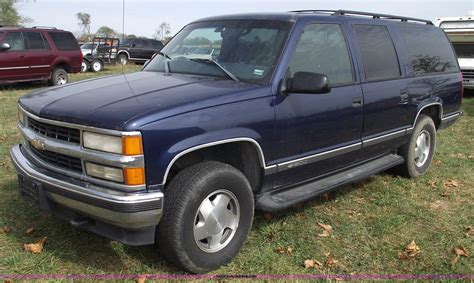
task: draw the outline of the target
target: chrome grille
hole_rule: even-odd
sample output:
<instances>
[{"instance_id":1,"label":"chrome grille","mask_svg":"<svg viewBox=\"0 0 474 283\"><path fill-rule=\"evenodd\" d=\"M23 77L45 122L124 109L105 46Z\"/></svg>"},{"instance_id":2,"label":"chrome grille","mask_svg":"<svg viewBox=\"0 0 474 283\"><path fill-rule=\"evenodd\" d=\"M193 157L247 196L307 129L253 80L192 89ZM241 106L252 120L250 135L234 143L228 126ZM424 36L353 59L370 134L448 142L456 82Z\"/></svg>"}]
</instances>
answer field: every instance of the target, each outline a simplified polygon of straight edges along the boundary
<instances>
[{"instance_id":1,"label":"chrome grille","mask_svg":"<svg viewBox=\"0 0 474 283\"><path fill-rule=\"evenodd\" d=\"M28 116L28 127L39 134L52 138L73 143L80 144L80 131L77 129L69 128L55 125L42 122L35 120Z\"/></svg>"},{"instance_id":2,"label":"chrome grille","mask_svg":"<svg viewBox=\"0 0 474 283\"><path fill-rule=\"evenodd\" d=\"M64 169L76 172L81 173L83 172L82 168L81 159L73 157L45 150L41 150L34 148L30 143L28 147L35 157L36 157L42 161L53 166Z\"/></svg>"},{"instance_id":3,"label":"chrome grille","mask_svg":"<svg viewBox=\"0 0 474 283\"><path fill-rule=\"evenodd\" d=\"M466 79L474 79L474 70L462 70L463 78Z\"/></svg>"}]
</instances>

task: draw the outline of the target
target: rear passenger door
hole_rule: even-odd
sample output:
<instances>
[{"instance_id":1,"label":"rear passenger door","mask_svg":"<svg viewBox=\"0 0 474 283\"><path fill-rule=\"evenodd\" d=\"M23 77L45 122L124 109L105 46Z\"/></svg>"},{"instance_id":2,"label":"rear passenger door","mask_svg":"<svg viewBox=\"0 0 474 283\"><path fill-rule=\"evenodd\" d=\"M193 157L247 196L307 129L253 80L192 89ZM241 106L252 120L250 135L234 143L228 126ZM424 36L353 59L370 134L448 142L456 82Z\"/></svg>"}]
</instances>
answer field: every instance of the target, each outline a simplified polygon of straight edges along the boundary
<instances>
[{"instance_id":1,"label":"rear passenger door","mask_svg":"<svg viewBox=\"0 0 474 283\"><path fill-rule=\"evenodd\" d=\"M288 65L286 78L292 78L296 72L309 72L327 75L330 82L331 89L329 93L318 94L302 93L286 93L277 95L275 104L277 141L275 145L278 168L279 173L275 185L279 187L307 181L341 168L351 165L357 158L360 147L360 137L362 129L362 91L355 77L351 54L342 26L337 23L312 23L305 26Z\"/></svg>"},{"instance_id":2,"label":"rear passenger door","mask_svg":"<svg viewBox=\"0 0 474 283\"><path fill-rule=\"evenodd\" d=\"M39 77L49 77L51 69L51 66L54 60L54 56L52 51L47 41L43 37L42 32L24 32L27 48L26 56L26 60L30 66L31 70L30 71L32 76Z\"/></svg>"},{"instance_id":3,"label":"rear passenger door","mask_svg":"<svg viewBox=\"0 0 474 283\"><path fill-rule=\"evenodd\" d=\"M364 118L362 136L363 147L359 159L362 160L384 154L400 146L405 140L405 129L408 122L407 116L409 99L407 83L404 77L404 72L400 67L399 56L389 27L384 24L358 22L352 24L352 28L359 60L359 69L361 77L364 102Z\"/></svg>"}]
</instances>

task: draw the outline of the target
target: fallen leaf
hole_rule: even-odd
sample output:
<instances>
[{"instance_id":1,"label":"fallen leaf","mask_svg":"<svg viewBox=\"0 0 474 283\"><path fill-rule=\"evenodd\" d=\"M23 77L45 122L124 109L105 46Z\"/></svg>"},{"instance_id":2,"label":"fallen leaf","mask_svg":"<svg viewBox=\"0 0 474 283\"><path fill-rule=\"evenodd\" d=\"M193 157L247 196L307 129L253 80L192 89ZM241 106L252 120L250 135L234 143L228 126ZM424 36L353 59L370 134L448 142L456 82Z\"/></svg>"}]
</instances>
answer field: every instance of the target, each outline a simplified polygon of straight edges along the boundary
<instances>
[{"instance_id":1,"label":"fallen leaf","mask_svg":"<svg viewBox=\"0 0 474 283\"><path fill-rule=\"evenodd\" d=\"M442 161L440 160L434 160L433 163L434 165L438 166L442 164Z\"/></svg>"},{"instance_id":2,"label":"fallen leaf","mask_svg":"<svg viewBox=\"0 0 474 283\"><path fill-rule=\"evenodd\" d=\"M443 197L448 197L450 195L449 192L445 191L440 195Z\"/></svg>"},{"instance_id":3,"label":"fallen leaf","mask_svg":"<svg viewBox=\"0 0 474 283\"><path fill-rule=\"evenodd\" d=\"M331 254L331 252L324 252L325 257L329 257Z\"/></svg>"},{"instance_id":4,"label":"fallen leaf","mask_svg":"<svg viewBox=\"0 0 474 283\"><path fill-rule=\"evenodd\" d=\"M330 257L330 258L327 259L325 263L327 265L325 266L331 267L335 266L338 262L339 261L335 259Z\"/></svg>"},{"instance_id":5,"label":"fallen leaf","mask_svg":"<svg viewBox=\"0 0 474 283\"><path fill-rule=\"evenodd\" d=\"M0 234L4 234L9 233L13 230L9 227L2 227L4 228L0 228Z\"/></svg>"},{"instance_id":6,"label":"fallen leaf","mask_svg":"<svg viewBox=\"0 0 474 283\"><path fill-rule=\"evenodd\" d=\"M32 228L28 228L26 231L26 234L30 235L31 234L34 232L34 228L30 227Z\"/></svg>"},{"instance_id":7,"label":"fallen leaf","mask_svg":"<svg viewBox=\"0 0 474 283\"><path fill-rule=\"evenodd\" d=\"M42 237L44 238L40 239L34 243L28 244L24 244L23 246L26 251L29 251L35 254L41 253L43 249L44 244L46 241L47 237Z\"/></svg>"},{"instance_id":8,"label":"fallen leaf","mask_svg":"<svg viewBox=\"0 0 474 283\"><path fill-rule=\"evenodd\" d=\"M136 280L137 283L144 283L146 279L146 275L139 275L137 279Z\"/></svg>"},{"instance_id":9,"label":"fallen leaf","mask_svg":"<svg viewBox=\"0 0 474 283\"><path fill-rule=\"evenodd\" d=\"M403 260L408 259L414 258L415 257L419 254L421 249L420 248L413 239L405 248L404 251L400 252L398 258Z\"/></svg>"},{"instance_id":10,"label":"fallen leaf","mask_svg":"<svg viewBox=\"0 0 474 283\"><path fill-rule=\"evenodd\" d=\"M457 246L459 247L455 247L454 250L453 250L456 255L467 257L469 256L469 252L462 246Z\"/></svg>"},{"instance_id":11,"label":"fallen leaf","mask_svg":"<svg viewBox=\"0 0 474 283\"><path fill-rule=\"evenodd\" d=\"M276 250L275 251L281 254L292 255L294 251L294 247L292 246L285 247L283 246L278 246Z\"/></svg>"},{"instance_id":12,"label":"fallen leaf","mask_svg":"<svg viewBox=\"0 0 474 283\"><path fill-rule=\"evenodd\" d=\"M469 154L468 159L474 159L474 155L470 155Z\"/></svg>"},{"instance_id":13,"label":"fallen leaf","mask_svg":"<svg viewBox=\"0 0 474 283\"><path fill-rule=\"evenodd\" d=\"M323 237L328 237L330 234L332 230L332 226L326 224L318 223L319 226L323 228L323 233L318 235L318 236Z\"/></svg>"},{"instance_id":14,"label":"fallen leaf","mask_svg":"<svg viewBox=\"0 0 474 283\"><path fill-rule=\"evenodd\" d=\"M463 183L463 182L458 180L452 179L451 179L444 182L444 186L447 187L458 187L462 185Z\"/></svg>"},{"instance_id":15,"label":"fallen leaf","mask_svg":"<svg viewBox=\"0 0 474 283\"><path fill-rule=\"evenodd\" d=\"M429 181L428 184L430 187L431 188L437 188L437 186L436 181Z\"/></svg>"},{"instance_id":16,"label":"fallen leaf","mask_svg":"<svg viewBox=\"0 0 474 283\"><path fill-rule=\"evenodd\" d=\"M310 259L308 259L304 261L304 263L305 269L314 268L318 268L322 266L322 263L316 260Z\"/></svg>"}]
</instances>

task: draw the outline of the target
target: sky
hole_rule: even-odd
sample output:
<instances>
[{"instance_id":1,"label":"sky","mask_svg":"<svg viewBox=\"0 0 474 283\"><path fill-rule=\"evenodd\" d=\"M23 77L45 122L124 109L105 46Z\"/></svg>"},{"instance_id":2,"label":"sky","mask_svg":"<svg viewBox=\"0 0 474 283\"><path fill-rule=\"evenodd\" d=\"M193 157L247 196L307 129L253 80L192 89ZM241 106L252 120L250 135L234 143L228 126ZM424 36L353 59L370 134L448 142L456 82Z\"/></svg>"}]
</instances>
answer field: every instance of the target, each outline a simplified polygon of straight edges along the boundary
<instances>
[{"instance_id":1,"label":"sky","mask_svg":"<svg viewBox=\"0 0 474 283\"><path fill-rule=\"evenodd\" d=\"M122 33L123 22L125 26L125 33L140 36L152 37L161 22L169 22L172 34L178 32L183 26L192 21L209 16L238 13L257 12L280 12L305 9L339 9L374 12L429 19L435 21L438 17L474 15L474 0L446 0L442 1L436 0L428 1L424 0L370 1L359 0L333 1L327 0L319 1L315 0L311 1L253 0L206 0L184 1L178 0L172 1L150 0L125 0L125 22L122 17L122 0L23 0L18 6L20 13L32 19L31 26L52 26L74 32L82 31L74 14L84 12L91 14L91 31L95 32L99 27L106 25Z\"/></svg>"}]
</instances>

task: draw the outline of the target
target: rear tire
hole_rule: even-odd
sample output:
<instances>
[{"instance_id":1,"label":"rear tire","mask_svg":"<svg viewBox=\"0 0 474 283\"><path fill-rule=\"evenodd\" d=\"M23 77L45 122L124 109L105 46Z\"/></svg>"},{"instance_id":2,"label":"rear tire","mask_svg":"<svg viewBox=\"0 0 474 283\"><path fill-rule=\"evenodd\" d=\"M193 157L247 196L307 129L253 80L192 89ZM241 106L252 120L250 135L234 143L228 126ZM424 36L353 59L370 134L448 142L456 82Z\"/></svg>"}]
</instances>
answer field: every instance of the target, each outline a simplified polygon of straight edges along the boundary
<instances>
[{"instance_id":1,"label":"rear tire","mask_svg":"<svg viewBox=\"0 0 474 283\"><path fill-rule=\"evenodd\" d=\"M157 239L160 249L166 259L189 272L200 273L208 272L228 263L237 255L247 238L252 225L254 213L254 200L252 190L248 181L240 171L229 165L212 161L199 163L183 170L175 177L166 189L166 199L164 203L163 215L158 226Z\"/></svg>"},{"instance_id":2,"label":"rear tire","mask_svg":"<svg viewBox=\"0 0 474 283\"><path fill-rule=\"evenodd\" d=\"M127 65L129 62L128 56L127 55L122 53L123 54L119 54L117 58L117 62L121 65Z\"/></svg>"},{"instance_id":3,"label":"rear tire","mask_svg":"<svg viewBox=\"0 0 474 283\"><path fill-rule=\"evenodd\" d=\"M431 117L423 114L422 113L419 117L409 141L399 149L399 155L405 159L405 163L396 168L397 173L405 177L411 178L415 178L425 174L428 170L434 155L436 139L436 127Z\"/></svg>"},{"instance_id":4,"label":"rear tire","mask_svg":"<svg viewBox=\"0 0 474 283\"><path fill-rule=\"evenodd\" d=\"M49 84L54 86L63 85L68 83L68 75L66 71L63 68L59 67L58 67L53 70L51 77L49 81Z\"/></svg>"}]
</instances>

